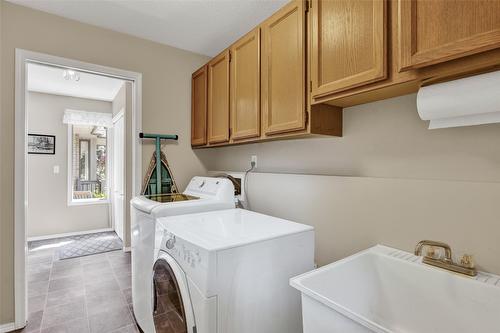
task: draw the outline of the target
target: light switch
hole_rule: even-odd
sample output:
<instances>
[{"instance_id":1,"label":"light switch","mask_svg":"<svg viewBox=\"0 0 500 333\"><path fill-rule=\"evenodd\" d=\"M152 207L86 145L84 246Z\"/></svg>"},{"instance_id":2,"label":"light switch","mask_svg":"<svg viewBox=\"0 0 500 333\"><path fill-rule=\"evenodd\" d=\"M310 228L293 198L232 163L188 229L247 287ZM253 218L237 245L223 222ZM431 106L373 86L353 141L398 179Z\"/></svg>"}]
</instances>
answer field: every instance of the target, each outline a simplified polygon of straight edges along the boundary
<instances>
[{"instance_id":1,"label":"light switch","mask_svg":"<svg viewBox=\"0 0 500 333\"><path fill-rule=\"evenodd\" d=\"M54 165L53 168L53 173L55 174L59 174L60 170L60 169L59 165Z\"/></svg>"}]
</instances>

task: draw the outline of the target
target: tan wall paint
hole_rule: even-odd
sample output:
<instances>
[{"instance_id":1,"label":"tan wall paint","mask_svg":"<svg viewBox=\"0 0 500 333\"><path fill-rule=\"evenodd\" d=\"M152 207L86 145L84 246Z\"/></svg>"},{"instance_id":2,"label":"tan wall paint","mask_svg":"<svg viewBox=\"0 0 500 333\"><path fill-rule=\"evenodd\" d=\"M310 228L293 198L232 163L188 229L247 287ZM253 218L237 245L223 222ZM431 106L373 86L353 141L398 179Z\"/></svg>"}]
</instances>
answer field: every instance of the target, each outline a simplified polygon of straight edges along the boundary
<instances>
[{"instance_id":1,"label":"tan wall paint","mask_svg":"<svg viewBox=\"0 0 500 333\"><path fill-rule=\"evenodd\" d=\"M196 152L210 170L228 169L233 170L244 170L249 167L251 155L256 154L258 158L258 170L263 172L316 174L370 177L475 181L500 182L500 124L496 124L435 130L427 130L428 123L419 118L416 108L416 95L412 94L381 101L357 106L344 109L344 134L342 138L329 137L276 141L222 148L197 150Z\"/></svg>"},{"instance_id":2,"label":"tan wall paint","mask_svg":"<svg viewBox=\"0 0 500 333\"><path fill-rule=\"evenodd\" d=\"M4 215L3 211L4 207L3 203L6 196L11 196L12 192L7 194L4 190L0 190L0 282L0 324L1 324L11 321L12 313L12 300L11 296L13 292L13 258L12 253L13 241L4 241L4 238L8 237L12 238L12 234L8 236L4 236L7 230L13 230L13 226L6 228L3 227ZM0 130L3 131L3 117L1 113L3 105L3 80L2 80L4 72L2 64L3 64L3 47L2 38L4 29L3 28L3 0L0 0L0 113ZM4 168L5 159L3 158L4 154L4 146L0 141L0 188L3 189L6 185L4 182L4 177L5 173ZM3 302L4 297L9 297L4 301ZM0 136L3 140L1 133Z\"/></svg>"},{"instance_id":3,"label":"tan wall paint","mask_svg":"<svg viewBox=\"0 0 500 333\"><path fill-rule=\"evenodd\" d=\"M265 173L257 173L249 175L248 186L250 208L259 212L315 226L316 244L316 261L321 266L377 244L383 244L412 252L417 242L423 239L441 240L450 244L456 254L470 253L474 255L480 269L500 274L500 262L497 257L500 252L500 243L497 238L500 233L500 183L398 179L384 178L323 176Z\"/></svg>"},{"instance_id":4,"label":"tan wall paint","mask_svg":"<svg viewBox=\"0 0 500 333\"><path fill-rule=\"evenodd\" d=\"M108 215L109 206L105 204L76 206L68 206L68 175L68 132L67 125L62 122L65 109L70 109L97 112L111 113L111 103L107 102L41 93L29 92L26 99L28 122L28 133L56 135L56 155L40 155L32 154L28 155L28 200L27 223L27 236L32 237L105 228L110 227ZM60 174L53 174L53 168L57 164L60 169Z\"/></svg>"},{"instance_id":5,"label":"tan wall paint","mask_svg":"<svg viewBox=\"0 0 500 333\"><path fill-rule=\"evenodd\" d=\"M500 124L428 131L426 122L420 120L416 111L415 94L344 109L344 137L280 141L213 149L198 150L197 153L210 170L244 170L248 168L251 155L258 155L258 173L249 175L248 188L251 209L315 226L317 245L316 259L322 265L378 243L411 251L419 240L427 238L449 242L458 252L465 251L475 254L480 268L500 274L500 243L497 238L500 233Z\"/></svg>"},{"instance_id":6,"label":"tan wall paint","mask_svg":"<svg viewBox=\"0 0 500 333\"><path fill-rule=\"evenodd\" d=\"M203 174L207 171L190 147L190 85L191 73L209 59L207 57L115 32L29 9L0 0L2 6L0 19L1 31L1 73L2 87L0 140L2 161L2 165L0 181L3 194L0 204L0 241L1 247L0 262L2 280L0 284L0 324L12 322L14 318L13 260L14 212L13 192L14 186L14 108L15 48L19 48L142 73L143 77L143 120L142 125L145 132L171 133L180 135L180 141L168 145L167 152L171 166L179 186L183 188L194 174ZM145 143L143 151L145 164L153 150L152 143Z\"/></svg>"}]
</instances>

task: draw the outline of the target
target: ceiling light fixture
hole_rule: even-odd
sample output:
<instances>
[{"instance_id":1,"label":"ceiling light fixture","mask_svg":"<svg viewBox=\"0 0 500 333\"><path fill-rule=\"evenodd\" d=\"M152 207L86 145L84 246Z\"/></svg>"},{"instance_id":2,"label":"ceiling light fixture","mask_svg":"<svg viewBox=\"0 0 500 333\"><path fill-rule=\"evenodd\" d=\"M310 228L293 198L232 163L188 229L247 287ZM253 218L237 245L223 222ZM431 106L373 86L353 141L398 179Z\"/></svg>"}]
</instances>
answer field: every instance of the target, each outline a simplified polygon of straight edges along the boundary
<instances>
[{"instance_id":1,"label":"ceiling light fixture","mask_svg":"<svg viewBox=\"0 0 500 333\"><path fill-rule=\"evenodd\" d=\"M63 73L63 78L67 80L73 80L77 82L80 80L80 77L79 73L73 70L64 70Z\"/></svg>"}]
</instances>

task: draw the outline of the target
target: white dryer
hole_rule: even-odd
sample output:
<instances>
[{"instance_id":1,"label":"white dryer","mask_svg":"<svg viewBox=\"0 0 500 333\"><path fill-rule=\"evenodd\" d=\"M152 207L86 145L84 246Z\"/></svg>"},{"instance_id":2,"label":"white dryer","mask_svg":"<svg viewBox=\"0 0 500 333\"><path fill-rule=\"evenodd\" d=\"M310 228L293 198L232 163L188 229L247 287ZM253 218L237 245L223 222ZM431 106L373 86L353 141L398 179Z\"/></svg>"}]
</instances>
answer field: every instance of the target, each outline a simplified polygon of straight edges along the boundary
<instances>
[{"instance_id":1,"label":"white dryer","mask_svg":"<svg viewBox=\"0 0 500 333\"><path fill-rule=\"evenodd\" d=\"M139 326L145 333L155 333L151 308L152 291L151 276L155 257L154 253L156 220L160 217L207 211L235 208L234 186L230 180L223 178L201 177L193 177L183 194L174 194L143 196L137 197L131 200L131 213L132 235L131 239L132 253L132 294L134 315Z\"/></svg>"},{"instance_id":2,"label":"white dryer","mask_svg":"<svg viewBox=\"0 0 500 333\"><path fill-rule=\"evenodd\" d=\"M156 332L217 333L302 333L300 294L289 285L289 278L314 269L314 232L313 227L241 209L232 209L162 218L158 219L156 235L156 259L151 276L155 294L151 301Z\"/></svg>"}]
</instances>

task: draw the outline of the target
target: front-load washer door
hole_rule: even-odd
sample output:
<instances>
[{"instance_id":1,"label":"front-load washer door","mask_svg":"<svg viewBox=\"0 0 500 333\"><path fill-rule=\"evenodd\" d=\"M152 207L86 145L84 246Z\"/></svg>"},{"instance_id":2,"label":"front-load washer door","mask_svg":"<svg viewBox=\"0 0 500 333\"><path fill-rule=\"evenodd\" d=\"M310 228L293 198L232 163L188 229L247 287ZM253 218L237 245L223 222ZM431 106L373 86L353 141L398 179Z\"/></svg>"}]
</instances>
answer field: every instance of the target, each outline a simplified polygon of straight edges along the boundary
<instances>
[{"instance_id":1,"label":"front-load washer door","mask_svg":"<svg viewBox=\"0 0 500 333\"><path fill-rule=\"evenodd\" d=\"M194 316L189 291L187 280L184 272L174 259L167 254L162 252L156 261L153 268L153 314L155 329L156 333L196 333Z\"/></svg>"}]
</instances>

